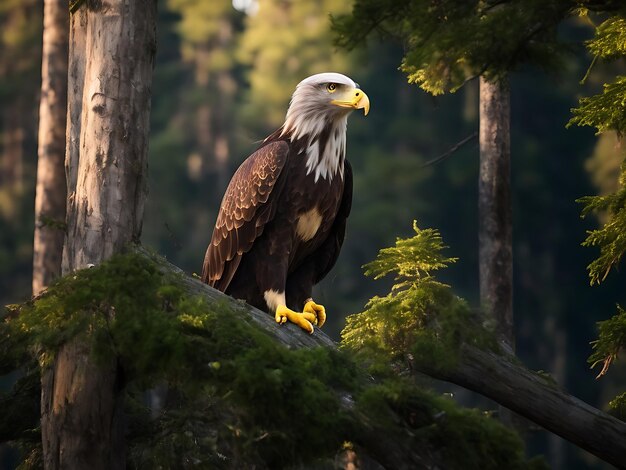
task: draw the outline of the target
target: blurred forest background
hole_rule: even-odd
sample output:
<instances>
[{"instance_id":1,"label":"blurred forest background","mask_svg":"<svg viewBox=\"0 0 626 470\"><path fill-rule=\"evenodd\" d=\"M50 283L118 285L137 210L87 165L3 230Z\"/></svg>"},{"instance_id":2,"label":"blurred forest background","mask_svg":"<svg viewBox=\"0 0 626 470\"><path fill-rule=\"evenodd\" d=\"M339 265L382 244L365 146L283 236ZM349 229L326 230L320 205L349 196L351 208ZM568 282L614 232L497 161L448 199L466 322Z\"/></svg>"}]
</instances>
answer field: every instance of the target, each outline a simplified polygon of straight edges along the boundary
<instances>
[{"instance_id":1,"label":"blurred forest background","mask_svg":"<svg viewBox=\"0 0 626 470\"><path fill-rule=\"evenodd\" d=\"M425 164L478 130L478 83L470 83L457 93L436 98L409 84L398 68L403 53L402 44L370 41L367 47L350 52L335 48L329 16L350 12L350 3L342 0L291 1L285 0L159 0L158 49L153 89L150 151L150 187L142 241L188 272L200 272L205 249L210 238L220 199L232 173L266 135L282 124L291 93L298 81L315 72L336 71L349 75L368 93L373 107L367 118L355 114L349 121L347 152L355 174L354 200L346 241L337 266L318 288L317 298L329 311L328 333L337 339L346 315L361 311L367 300L390 286L364 278L361 266L400 236L410 235L414 218L420 227L438 227L458 262L442 276L473 305L478 304L477 213L478 146L475 139L437 164ZM597 92L615 69L596 67L584 85L579 84L592 60L580 42L594 33L582 19L563 24L560 33L573 47L558 77L528 67L511 76L514 273L514 302L517 354L528 367L547 371L570 392L600 409L616 394L626 378L625 363L617 363L609 376L598 381L586 362L596 335L595 323L613 315L615 302L625 301L623 273L611 274L604 284L590 288L586 268L597 252L580 246L587 231L597 226L597 220L580 218L579 196L613 191L623 154L611 133L598 140L591 128L564 128L579 97ZM38 115L41 63L42 3L36 0L1 0L0 5L0 303L20 302L30 296ZM533 433L530 437L533 453L545 453L554 469L604 468L597 460L557 438Z\"/></svg>"}]
</instances>

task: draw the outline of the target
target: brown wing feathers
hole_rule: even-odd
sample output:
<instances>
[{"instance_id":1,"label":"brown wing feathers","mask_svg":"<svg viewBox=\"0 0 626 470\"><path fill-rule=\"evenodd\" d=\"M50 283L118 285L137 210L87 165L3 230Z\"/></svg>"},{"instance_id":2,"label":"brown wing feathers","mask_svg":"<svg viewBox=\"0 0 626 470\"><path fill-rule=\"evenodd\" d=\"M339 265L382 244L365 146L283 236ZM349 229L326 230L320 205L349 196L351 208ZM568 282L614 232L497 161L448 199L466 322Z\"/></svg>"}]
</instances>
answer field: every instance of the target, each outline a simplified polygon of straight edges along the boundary
<instances>
[{"instance_id":1,"label":"brown wing feathers","mask_svg":"<svg viewBox=\"0 0 626 470\"><path fill-rule=\"evenodd\" d=\"M250 250L255 239L262 234L265 224L271 220L275 213L274 201L282 186L280 176L288 155L289 147L285 141L278 141L264 146L251 155L239 168L234 175L224 195L211 241L207 250L203 267L202 280L222 291L226 290L236 271L243 254Z\"/></svg>"}]
</instances>

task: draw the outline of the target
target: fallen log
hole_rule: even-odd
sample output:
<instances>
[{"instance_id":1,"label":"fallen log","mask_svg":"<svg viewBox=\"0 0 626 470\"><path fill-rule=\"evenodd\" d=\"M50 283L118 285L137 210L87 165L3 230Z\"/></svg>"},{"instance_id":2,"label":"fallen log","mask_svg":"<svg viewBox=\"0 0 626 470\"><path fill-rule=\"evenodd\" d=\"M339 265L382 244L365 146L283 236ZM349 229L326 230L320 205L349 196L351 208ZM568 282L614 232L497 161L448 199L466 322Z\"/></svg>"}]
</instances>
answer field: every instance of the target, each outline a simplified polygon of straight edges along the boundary
<instances>
[{"instance_id":1,"label":"fallen log","mask_svg":"<svg viewBox=\"0 0 626 470\"><path fill-rule=\"evenodd\" d=\"M548 377L525 368L514 356L485 351L469 345L462 345L459 363L454 368L438 368L430 364L416 364L417 370L433 378L453 383L483 395L569 441L618 468L626 468L626 423L598 409L567 393ZM138 248L140 252L149 257L165 271L179 274L181 281L189 294L201 296L215 302L227 302L241 312L246 319L289 348L336 347L335 343L318 328L310 336L293 324L277 326L272 316L242 302L233 299L188 275L178 268L160 257ZM400 468L407 463L408 452L414 454L411 461L416 465L429 467L425 462L425 454L415 453L414 449L401 449L402 443L391 443L373 438L369 443L375 447L385 447L390 454L381 460L381 464L386 459L385 466ZM394 459L389 445L397 447L398 461ZM376 452L379 456L385 452Z\"/></svg>"},{"instance_id":2,"label":"fallen log","mask_svg":"<svg viewBox=\"0 0 626 470\"><path fill-rule=\"evenodd\" d=\"M416 364L417 370L434 378L456 384L485 396L567 440L607 462L619 468L626 468L626 423L596 408L569 394L558 386L551 378L528 369L521 364L514 356L497 354L466 345L462 345L458 364L453 369L441 369L428 364Z\"/></svg>"}]
</instances>

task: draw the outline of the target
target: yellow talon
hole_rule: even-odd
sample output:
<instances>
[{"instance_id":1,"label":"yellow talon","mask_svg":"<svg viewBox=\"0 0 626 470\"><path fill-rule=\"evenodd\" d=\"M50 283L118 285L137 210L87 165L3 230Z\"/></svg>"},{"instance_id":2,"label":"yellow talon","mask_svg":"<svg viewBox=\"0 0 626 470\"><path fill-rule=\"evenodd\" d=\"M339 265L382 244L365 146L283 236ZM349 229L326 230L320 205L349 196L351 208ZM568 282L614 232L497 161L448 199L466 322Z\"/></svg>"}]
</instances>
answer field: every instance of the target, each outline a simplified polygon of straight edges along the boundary
<instances>
[{"instance_id":1,"label":"yellow talon","mask_svg":"<svg viewBox=\"0 0 626 470\"><path fill-rule=\"evenodd\" d=\"M293 323L297 325L309 333L313 333L314 327L308 319L313 317L308 313L296 312L290 309L283 305L281 305L276 308L275 318L278 323L284 323L288 320Z\"/></svg>"},{"instance_id":2,"label":"yellow talon","mask_svg":"<svg viewBox=\"0 0 626 470\"><path fill-rule=\"evenodd\" d=\"M303 311L302 314L302 315L306 320L315 325L317 325L317 319L316 315L312 313L307 311Z\"/></svg>"},{"instance_id":3,"label":"yellow talon","mask_svg":"<svg viewBox=\"0 0 626 470\"><path fill-rule=\"evenodd\" d=\"M286 322L287 320L287 316L278 312L280 311L277 308L275 315L275 319L277 323L282 324Z\"/></svg>"},{"instance_id":4,"label":"yellow talon","mask_svg":"<svg viewBox=\"0 0 626 470\"><path fill-rule=\"evenodd\" d=\"M310 298L305 304L303 311L314 316L314 321L311 321L319 327L322 327L326 320L326 314L324 305L317 304Z\"/></svg>"}]
</instances>

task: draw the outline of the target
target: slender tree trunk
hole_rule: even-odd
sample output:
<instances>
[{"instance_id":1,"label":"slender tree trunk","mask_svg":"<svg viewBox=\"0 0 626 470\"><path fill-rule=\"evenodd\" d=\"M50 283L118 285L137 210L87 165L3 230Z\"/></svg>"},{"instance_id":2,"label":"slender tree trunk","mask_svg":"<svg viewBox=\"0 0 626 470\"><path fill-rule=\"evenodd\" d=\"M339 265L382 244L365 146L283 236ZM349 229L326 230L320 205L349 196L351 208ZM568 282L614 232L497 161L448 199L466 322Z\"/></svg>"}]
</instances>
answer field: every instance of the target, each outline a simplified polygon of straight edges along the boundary
<instances>
[{"instance_id":1,"label":"slender tree trunk","mask_svg":"<svg viewBox=\"0 0 626 470\"><path fill-rule=\"evenodd\" d=\"M226 39L219 38L216 44L205 44L197 47L195 59L195 85L204 92L204 99L211 95L213 99L209 102L202 103L196 110L196 137L197 153L192 158L200 157L200 165L194 164L195 171L190 172L190 176L198 180L206 179L207 176L215 176L216 182L214 189L216 198L220 197L227 186L228 180L229 139L227 134L228 130L229 110L232 104L232 97L234 85L229 71L221 71L211 75L208 64L212 61L215 50L223 50L227 48L232 35L230 31L232 27L227 19L221 19L220 24L220 29L225 31Z\"/></svg>"},{"instance_id":2,"label":"slender tree trunk","mask_svg":"<svg viewBox=\"0 0 626 470\"><path fill-rule=\"evenodd\" d=\"M147 154L151 85L155 46L156 2L152 0L111 0L105 3L93 0L87 0L71 18L66 170L68 179L67 232L64 249L62 270L64 274L98 263L139 240L146 192ZM93 364L86 345L75 339L62 347L53 366L45 373L42 385L42 434L45 468L125 469L122 375L114 359L105 364Z\"/></svg>"},{"instance_id":3,"label":"slender tree trunk","mask_svg":"<svg viewBox=\"0 0 626 470\"><path fill-rule=\"evenodd\" d=\"M42 60L42 84L39 121L38 159L35 207L35 222L33 272L33 295L37 294L60 275L64 235L62 228L65 220L66 186L64 164L67 103L67 80L69 27L68 4L66 0L45 0Z\"/></svg>"},{"instance_id":4,"label":"slender tree trunk","mask_svg":"<svg viewBox=\"0 0 626 470\"><path fill-rule=\"evenodd\" d=\"M23 117L25 106L22 98L18 97L7 105L3 113L3 127L1 139L2 147L0 157L0 188L7 193L8 199L13 201L13 204L0 206L0 208L4 208L3 215L10 219L15 219L19 211L19 199L23 192L23 176L24 144L26 133L23 124Z\"/></svg>"},{"instance_id":5,"label":"slender tree trunk","mask_svg":"<svg viewBox=\"0 0 626 470\"><path fill-rule=\"evenodd\" d=\"M216 84L218 92L218 106L220 111L215 120L215 138L214 153L217 178L217 185L219 193L222 194L226 190L229 180L228 162L230 157L230 149L228 133L229 123L229 110L232 109L232 92L231 88L235 87L232 78L228 72L220 72L216 78ZM230 22L222 21L230 27ZM227 43L222 45L227 48Z\"/></svg>"},{"instance_id":6,"label":"slender tree trunk","mask_svg":"<svg viewBox=\"0 0 626 470\"><path fill-rule=\"evenodd\" d=\"M215 138L214 153L216 166L217 180L217 184L220 195L226 190L229 180L228 162L230 157L230 146L228 132L232 124L230 111L233 107L233 97L235 93L237 85L233 79L233 69L227 70L220 70L215 78L217 93L218 114L215 117ZM234 41L233 22L231 13L222 17L219 22L219 33L217 37L217 44L218 50L223 50L227 51L232 48Z\"/></svg>"},{"instance_id":7,"label":"slender tree trunk","mask_svg":"<svg viewBox=\"0 0 626 470\"><path fill-rule=\"evenodd\" d=\"M213 115L211 107L207 99L207 90L209 89L210 81L208 66L210 59L210 48L208 44L201 44L196 46L195 51L194 63L195 69L195 86L200 90L203 101L196 110L196 120L195 118L196 133L195 137L197 153L193 158L199 158L197 171L190 174L191 177L198 181L205 179L207 175L213 170L213 158L212 145L214 140L212 123L213 119Z\"/></svg>"},{"instance_id":8,"label":"slender tree trunk","mask_svg":"<svg viewBox=\"0 0 626 470\"><path fill-rule=\"evenodd\" d=\"M512 297L512 226L510 180L510 102L508 81L490 82L481 76L480 81L480 136L479 213L479 273L481 306L496 322L496 331L500 340L510 352L514 350L514 339Z\"/></svg>"}]
</instances>

